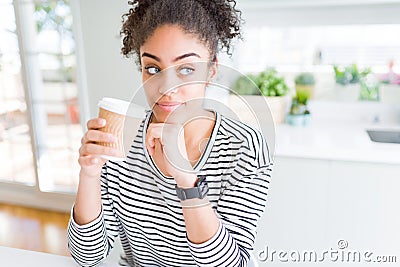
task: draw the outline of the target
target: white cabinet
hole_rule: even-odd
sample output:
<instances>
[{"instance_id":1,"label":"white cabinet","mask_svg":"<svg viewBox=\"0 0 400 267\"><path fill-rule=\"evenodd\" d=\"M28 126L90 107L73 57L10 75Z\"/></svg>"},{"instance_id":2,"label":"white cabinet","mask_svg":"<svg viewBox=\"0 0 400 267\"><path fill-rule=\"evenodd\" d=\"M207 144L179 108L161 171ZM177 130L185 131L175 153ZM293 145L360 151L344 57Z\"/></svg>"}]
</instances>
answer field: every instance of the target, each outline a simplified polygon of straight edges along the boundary
<instances>
[{"instance_id":1,"label":"white cabinet","mask_svg":"<svg viewBox=\"0 0 400 267\"><path fill-rule=\"evenodd\" d=\"M323 266L356 266L354 262L347 262L347 254L359 251L362 264L364 252L372 252L368 257L373 260L379 255L397 255L397 261L400 262L400 195L398 191L400 187L400 165L311 159L283 157L276 157L270 188L266 211L259 224L255 250L256 257L261 257L259 261L260 266L309 266L317 263L303 262L293 262L288 254L278 259L280 250L288 252L298 251L302 256L305 251L315 251L318 259L322 259L324 251L338 250L339 254L345 251L345 262L332 262L325 253L325 260L317 264ZM348 247L340 250L337 244L339 240L347 241ZM264 261L266 253L268 247L269 258ZM271 253L275 250L274 258L271 262ZM374 263L368 263L369 266L375 266ZM288 262L281 262L286 258ZM351 254L350 261L354 260Z\"/></svg>"}]
</instances>

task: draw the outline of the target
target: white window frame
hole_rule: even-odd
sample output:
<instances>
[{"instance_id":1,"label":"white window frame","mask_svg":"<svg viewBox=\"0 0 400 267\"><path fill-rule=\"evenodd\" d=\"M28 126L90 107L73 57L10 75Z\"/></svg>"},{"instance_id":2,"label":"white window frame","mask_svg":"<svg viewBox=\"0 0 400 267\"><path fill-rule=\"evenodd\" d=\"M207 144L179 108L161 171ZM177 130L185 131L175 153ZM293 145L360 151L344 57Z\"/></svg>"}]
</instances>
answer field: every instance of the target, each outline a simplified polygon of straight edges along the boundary
<instances>
[{"instance_id":1,"label":"white window frame","mask_svg":"<svg viewBox=\"0 0 400 267\"><path fill-rule=\"evenodd\" d=\"M32 116L33 112L32 97L32 87L36 86L40 86L41 81L38 80L41 74L36 73L34 68L32 67L36 60L36 55L30 51L29 45L30 33L24 22L24 14L27 2L23 0L14 0L13 3L15 14L19 47L21 62L21 71L27 108L27 118L30 130L32 152L33 154L33 161L35 176L35 186L30 186L16 183L4 182L0 182L0 202L4 202L12 204L22 205L54 210L66 212L70 210L75 199L75 193L63 192L44 192L40 190L39 183L37 148L37 139L35 135L38 126ZM82 53L82 36L80 22L79 4L78 0L71 0L71 8L74 21L73 26L74 36L76 40L77 74L78 97L82 129L86 129L86 122L89 117L89 113L87 88L87 84Z\"/></svg>"}]
</instances>

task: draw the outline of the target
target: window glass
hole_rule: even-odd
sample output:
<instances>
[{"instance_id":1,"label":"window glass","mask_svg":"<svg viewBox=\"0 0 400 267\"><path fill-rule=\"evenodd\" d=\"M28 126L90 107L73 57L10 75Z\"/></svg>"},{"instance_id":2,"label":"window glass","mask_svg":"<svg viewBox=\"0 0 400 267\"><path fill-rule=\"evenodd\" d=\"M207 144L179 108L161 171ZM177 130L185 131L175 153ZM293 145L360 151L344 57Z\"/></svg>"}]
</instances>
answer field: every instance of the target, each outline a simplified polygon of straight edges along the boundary
<instances>
[{"instance_id":1,"label":"window glass","mask_svg":"<svg viewBox=\"0 0 400 267\"><path fill-rule=\"evenodd\" d=\"M45 142L37 148L40 150L39 165L39 186L42 191L73 191L78 181L78 150L82 133L78 104L78 90L75 77L76 63L75 44L72 29L72 15L69 1L61 0L35 1L35 10L33 16L36 23L36 36L38 60L42 82L42 88L34 104L44 111L45 117L44 129L40 133Z\"/></svg>"},{"instance_id":2,"label":"window glass","mask_svg":"<svg viewBox=\"0 0 400 267\"><path fill-rule=\"evenodd\" d=\"M22 80L20 55L19 53L14 11L12 1L0 1L0 36L0 133L0 160L1 164L0 173L0 181L26 184L31 186L35 184L35 173L29 124L27 108Z\"/></svg>"},{"instance_id":3,"label":"window glass","mask_svg":"<svg viewBox=\"0 0 400 267\"><path fill-rule=\"evenodd\" d=\"M0 8L0 153L0 160L7 163L0 170L0 180L35 185L36 173L39 182L38 186L41 191L53 191L74 192L78 181L79 166L77 161L82 129L80 125L80 114L78 104L78 88L76 82L76 63L75 44L72 32L72 15L69 1L63 0L23 1L14 1L18 9L14 10L13 1L0 1ZM23 51L19 52L18 39L22 42ZM22 72L21 62L25 62L25 73ZM28 98L24 91L29 91ZM21 83L25 78L26 84ZM16 24L16 15L19 19Z\"/></svg>"},{"instance_id":4,"label":"window glass","mask_svg":"<svg viewBox=\"0 0 400 267\"><path fill-rule=\"evenodd\" d=\"M271 67L275 69L284 76L287 83L294 90L294 82L296 75L302 72L310 72L314 74L316 81L314 99L340 101L358 101L357 95L349 94L345 97L339 96L337 88L343 91L340 84L336 83L334 68L335 64L343 69L354 64L360 72L370 69L374 80L378 82L393 72L400 76L400 24L383 25L353 25L270 27L249 28L245 30L244 42L238 45L238 51L234 59L236 67L243 73L257 73ZM390 102L393 97L392 91L398 91L400 85L389 85L382 83L380 87L381 100ZM345 90L349 90L350 86L346 86ZM360 83L354 86L360 87Z\"/></svg>"}]
</instances>

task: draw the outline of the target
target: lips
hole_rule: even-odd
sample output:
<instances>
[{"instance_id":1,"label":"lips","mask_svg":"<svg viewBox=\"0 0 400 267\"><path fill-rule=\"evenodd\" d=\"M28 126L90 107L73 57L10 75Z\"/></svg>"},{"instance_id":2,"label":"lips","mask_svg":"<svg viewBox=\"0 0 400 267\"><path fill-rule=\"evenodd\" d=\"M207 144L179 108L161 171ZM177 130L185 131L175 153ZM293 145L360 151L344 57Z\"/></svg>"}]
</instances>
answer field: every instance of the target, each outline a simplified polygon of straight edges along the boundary
<instances>
[{"instance_id":1,"label":"lips","mask_svg":"<svg viewBox=\"0 0 400 267\"><path fill-rule=\"evenodd\" d=\"M179 107L179 106L183 104L180 102L160 102L156 103L157 106L164 111L169 112L173 111L174 110Z\"/></svg>"}]
</instances>

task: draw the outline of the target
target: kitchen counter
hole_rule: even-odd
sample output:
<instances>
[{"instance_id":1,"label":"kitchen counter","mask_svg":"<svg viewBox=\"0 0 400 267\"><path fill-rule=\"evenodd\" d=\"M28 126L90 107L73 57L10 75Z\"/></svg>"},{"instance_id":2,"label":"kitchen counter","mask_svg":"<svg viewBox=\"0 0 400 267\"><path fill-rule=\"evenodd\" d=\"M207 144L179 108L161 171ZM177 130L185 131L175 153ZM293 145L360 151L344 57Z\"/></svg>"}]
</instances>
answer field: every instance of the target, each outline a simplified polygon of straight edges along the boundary
<instances>
[{"instance_id":1,"label":"kitchen counter","mask_svg":"<svg viewBox=\"0 0 400 267\"><path fill-rule=\"evenodd\" d=\"M398 129L400 132L400 126L390 125L383 126L379 125L356 123L348 123L313 121L307 126L293 126L286 124L277 125L276 130L276 151L275 156L280 157L286 157L305 158L362 162L396 164L400 164L400 144L386 143L379 143L371 141L365 129Z\"/></svg>"},{"instance_id":2,"label":"kitchen counter","mask_svg":"<svg viewBox=\"0 0 400 267\"><path fill-rule=\"evenodd\" d=\"M374 142L370 140L367 129L394 129L400 131L400 105L369 101L344 102L322 101L309 101L308 106L311 113L310 123L306 126L294 126L284 123L275 125L275 134L272 125L272 118L269 113L267 105L264 99L258 96L243 96L239 99L230 95L225 103L240 120L261 130L269 142L270 150L275 152L276 157L311 159L367 163L400 164L400 144ZM272 145L275 139L275 150Z\"/></svg>"}]
</instances>

